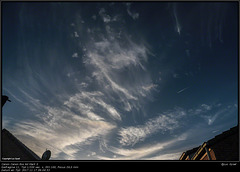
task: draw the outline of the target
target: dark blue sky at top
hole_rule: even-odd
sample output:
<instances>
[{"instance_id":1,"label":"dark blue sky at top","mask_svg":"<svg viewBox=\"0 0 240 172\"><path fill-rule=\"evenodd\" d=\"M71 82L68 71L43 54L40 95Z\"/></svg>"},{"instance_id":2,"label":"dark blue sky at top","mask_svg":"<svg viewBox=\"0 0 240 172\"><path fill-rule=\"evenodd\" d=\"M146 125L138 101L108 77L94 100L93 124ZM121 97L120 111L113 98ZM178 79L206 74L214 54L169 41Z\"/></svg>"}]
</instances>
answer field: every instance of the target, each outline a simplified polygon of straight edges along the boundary
<instances>
[{"instance_id":1,"label":"dark blue sky at top","mask_svg":"<svg viewBox=\"0 0 240 172\"><path fill-rule=\"evenodd\" d=\"M2 94L8 95L13 102L6 104L2 110L2 119L3 127L7 128L40 156L48 147L53 153L53 159L177 159L183 151L194 147L237 124L238 116L238 2L134 2L130 3L116 2L27 2L23 3L13 2L2 2Z\"/></svg>"}]
</instances>

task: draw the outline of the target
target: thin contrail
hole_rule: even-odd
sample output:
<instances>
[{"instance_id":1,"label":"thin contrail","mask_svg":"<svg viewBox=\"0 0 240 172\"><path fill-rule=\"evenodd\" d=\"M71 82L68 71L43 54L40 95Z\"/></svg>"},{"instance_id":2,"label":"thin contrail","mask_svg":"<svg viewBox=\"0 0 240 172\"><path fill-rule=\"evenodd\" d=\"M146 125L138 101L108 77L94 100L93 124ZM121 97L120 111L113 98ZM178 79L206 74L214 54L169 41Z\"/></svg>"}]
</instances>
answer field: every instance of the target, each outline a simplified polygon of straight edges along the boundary
<instances>
[{"instance_id":1,"label":"thin contrail","mask_svg":"<svg viewBox=\"0 0 240 172\"><path fill-rule=\"evenodd\" d=\"M177 92L177 94L178 94L184 91L190 87L187 87Z\"/></svg>"}]
</instances>

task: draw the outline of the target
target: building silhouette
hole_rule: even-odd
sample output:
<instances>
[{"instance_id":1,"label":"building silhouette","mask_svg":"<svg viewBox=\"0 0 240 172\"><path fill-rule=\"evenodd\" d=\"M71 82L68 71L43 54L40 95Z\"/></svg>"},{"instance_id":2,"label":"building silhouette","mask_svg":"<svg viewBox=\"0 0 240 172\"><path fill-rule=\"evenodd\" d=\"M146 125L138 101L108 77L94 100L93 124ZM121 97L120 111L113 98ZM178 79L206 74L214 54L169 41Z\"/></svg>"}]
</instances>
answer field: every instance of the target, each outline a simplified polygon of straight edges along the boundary
<instances>
[{"instance_id":1,"label":"building silhouette","mask_svg":"<svg viewBox=\"0 0 240 172\"><path fill-rule=\"evenodd\" d=\"M4 127L1 132L1 160L49 160L51 155L51 151L50 150L46 150L44 159L42 159L37 155L30 149L19 140L11 133L6 129ZM1 101L2 107L4 106L7 101L11 102L11 100L9 100L9 97L5 95L2 95Z\"/></svg>"},{"instance_id":2,"label":"building silhouette","mask_svg":"<svg viewBox=\"0 0 240 172\"><path fill-rule=\"evenodd\" d=\"M1 154L2 160L41 160L38 155L37 155L30 149L20 141L12 134L7 130L5 129L3 129L1 134L2 146L2 150Z\"/></svg>"},{"instance_id":3,"label":"building silhouette","mask_svg":"<svg viewBox=\"0 0 240 172\"><path fill-rule=\"evenodd\" d=\"M239 129L238 125L218 135L199 146L185 152L183 152L179 159L180 160L206 160L233 161L239 161Z\"/></svg>"}]
</instances>

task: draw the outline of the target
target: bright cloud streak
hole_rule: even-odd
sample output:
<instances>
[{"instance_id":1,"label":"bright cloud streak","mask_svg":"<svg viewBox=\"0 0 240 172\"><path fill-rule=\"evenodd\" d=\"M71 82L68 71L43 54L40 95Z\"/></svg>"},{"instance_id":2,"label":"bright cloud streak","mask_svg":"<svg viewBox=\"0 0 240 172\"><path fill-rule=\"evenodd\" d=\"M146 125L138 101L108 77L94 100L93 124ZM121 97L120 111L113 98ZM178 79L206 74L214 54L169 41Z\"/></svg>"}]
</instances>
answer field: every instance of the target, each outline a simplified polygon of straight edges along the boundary
<instances>
[{"instance_id":1,"label":"bright cloud streak","mask_svg":"<svg viewBox=\"0 0 240 172\"><path fill-rule=\"evenodd\" d=\"M161 151L167 147L171 147L172 146L178 142L180 142L186 139L187 138L185 134L184 136L180 136L171 140L165 142L159 143L152 145L146 145L138 148L132 149L126 149L122 148L110 147L109 150L110 151L115 154L115 157L112 158L100 156L97 156L97 158L102 159L108 160L112 159L119 160L130 160L143 159L141 160L147 159L151 159L147 157L149 156L160 151ZM172 159L173 157L173 155L171 155L171 157L167 154L165 154L161 156L165 158L163 159ZM176 157L176 153L174 157L175 159ZM160 152L159 154L161 154Z\"/></svg>"},{"instance_id":2,"label":"bright cloud streak","mask_svg":"<svg viewBox=\"0 0 240 172\"><path fill-rule=\"evenodd\" d=\"M176 4L174 4L173 7L173 12L176 24L176 30L180 36L181 33L181 27L179 23L177 14L176 9Z\"/></svg>"},{"instance_id":3,"label":"bright cloud streak","mask_svg":"<svg viewBox=\"0 0 240 172\"><path fill-rule=\"evenodd\" d=\"M237 50L236 45L232 42L235 38L234 26L228 30L228 26L236 25L235 20L226 20L228 16L235 16L231 13L235 7L226 3L189 5L173 3L153 3L99 3L68 3L51 3L35 4L21 3L3 6L3 21L8 21L8 16L13 16L16 22L4 22L3 57L3 93L9 96L12 101L3 108L3 125L18 138L40 156L47 149L52 150L52 159L135 159L175 159L187 146L191 147L201 143L211 137L215 131L221 131L234 123L237 119L235 115L237 111L236 87L236 65L237 59L234 54ZM47 13L35 15L34 11L43 9ZM215 48L208 52L206 45ZM14 39L8 39L15 35L19 35ZM216 57L219 63L213 63ZM191 85L191 89L183 86ZM222 48L228 43L228 48ZM226 11L231 12L226 15ZM171 20L175 28L171 24Z\"/></svg>"},{"instance_id":4,"label":"bright cloud streak","mask_svg":"<svg viewBox=\"0 0 240 172\"><path fill-rule=\"evenodd\" d=\"M115 128L115 126L108 122L104 121L95 114L89 118L85 117L81 117L76 114L72 112L68 109L58 108L45 107L46 111L47 110L41 118L43 119L43 122L30 121L26 121L20 122L15 126L14 134L19 137L23 139L20 135L25 135L24 142L28 144L29 147L36 151L39 156L43 153L44 147L38 148L37 152L34 144L29 141L33 138L47 147L50 147L46 145L49 145L54 151L53 158L57 158L57 154L62 151L71 156L76 151L70 151L71 153L68 151L65 151L68 146L76 144L91 144L92 141L96 140L99 136L108 134L111 130ZM56 144L58 149L54 148Z\"/></svg>"},{"instance_id":5,"label":"bright cloud streak","mask_svg":"<svg viewBox=\"0 0 240 172\"><path fill-rule=\"evenodd\" d=\"M86 49L84 57L84 63L86 67L91 68L91 75L98 83L101 88L107 94L118 96L121 101L120 103L123 104L125 110L129 111L129 109L138 108L136 104L149 94L151 89L157 86L152 83L150 76L144 77L147 73L145 71L144 64L147 60L148 55L148 51L146 47L142 44L138 44L133 42L126 33L126 38L123 43L123 39L114 38L116 34L115 28L111 28L111 27L107 25L107 34L102 36L101 40L95 41L97 38L96 34L89 35L89 43L86 44ZM143 76L141 81L129 82L124 82L122 77L123 73L126 69L133 74L125 77L139 78L140 73L135 71L142 71ZM116 118L120 119L120 117L113 108L108 108Z\"/></svg>"},{"instance_id":6,"label":"bright cloud streak","mask_svg":"<svg viewBox=\"0 0 240 172\"><path fill-rule=\"evenodd\" d=\"M186 115L186 112L184 110L180 109L177 109L171 112L167 112L164 114L162 114L155 118L151 119L148 121L143 125L136 126L132 127L121 128L119 132L120 138L119 142L123 145L126 146L132 145L132 146L141 141L143 141L148 137L157 132L160 131L164 132L169 131L176 129L179 125L178 119L181 118Z\"/></svg>"},{"instance_id":7,"label":"bright cloud streak","mask_svg":"<svg viewBox=\"0 0 240 172\"><path fill-rule=\"evenodd\" d=\"M116 39L112 39L114 35L114 29L108 26L106 35L100 40L96 42L97 36L92 31L88 32L89 36L88 42L84 46L84 64L91 69L87 74L88 80L79 80L78 82L74 76L76 72L70 71L67 75L69 79L74 79L74 83L79 82L78 92L70 96L64 95L64 101L59 102L61 106L52 107L42 104L42 102L32 96L26 91L20 88L20 92L28 99L31 100L31 104L27 104L34 112L41 111L34 115L42 121L40 122L31 120L19 122L13 129L14 133L21 139L23 139L26 144L40 155L45 148L50 146L54 153L52 157L57 159L61 157L61 153L68 155L70 159L74 159L74 154L79 150L71 145L79 145L90 144L95 140L110 133L116 126L108 117L115 121L121 121L121 115L115 107L110 104L111 97L117 95L120 101L124 106L122 110L130 111L140 105L138 101L147 96L156 85L152 83L150 78L144 78L139 82L130 82L123 85L119 74L126 68L133 71L134 77L137 77L138 73L134 73L135 69L144 71L143 63L147 61L147 50L144 45L134 43L128 36L124 45L121 40ZM116 21L116 18L111 19L104 9L101 9L99 13L105 23L112 21ZM97 90L87 91L94 81L97 81L100 89ZM33 138L42 144L40 149L35 143L29 142ZM82 37L80 30L74 31L75 37ZM78 53L74 52L72 57L79 57ZM47 81L40 75L39 75L43 82ZM82 22L75 22L82 26ZM58 145L58 149L54 148L54 145ZM22 135L29 136L23 138Z\"/></svg>"}]
</instances>

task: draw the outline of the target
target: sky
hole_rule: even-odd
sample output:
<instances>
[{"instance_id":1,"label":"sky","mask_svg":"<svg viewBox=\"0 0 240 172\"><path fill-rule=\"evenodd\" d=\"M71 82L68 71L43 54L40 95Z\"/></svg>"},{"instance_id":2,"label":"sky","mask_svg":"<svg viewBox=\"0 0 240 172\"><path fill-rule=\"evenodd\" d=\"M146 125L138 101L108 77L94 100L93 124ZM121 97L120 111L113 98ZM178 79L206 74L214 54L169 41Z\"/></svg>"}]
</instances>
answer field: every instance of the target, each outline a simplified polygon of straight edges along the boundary
<instances>
[{"instance_id":1,"label":"sky","mask_svg":"<svg viewBox=\"0 0 240 172\"><path fill-rule=\"evenodd\" d=\"M51 160L177 160L184 151L191 149L238 124L238 2L82 2L2 2L2 94L7 95L12 102L7 102L2 109L2 128L6 128L40 157L47 148L52 152Z\"/></svg>"}]
</instances>

